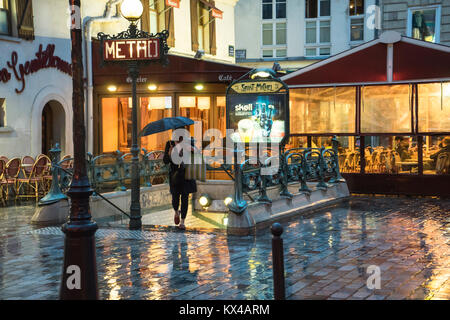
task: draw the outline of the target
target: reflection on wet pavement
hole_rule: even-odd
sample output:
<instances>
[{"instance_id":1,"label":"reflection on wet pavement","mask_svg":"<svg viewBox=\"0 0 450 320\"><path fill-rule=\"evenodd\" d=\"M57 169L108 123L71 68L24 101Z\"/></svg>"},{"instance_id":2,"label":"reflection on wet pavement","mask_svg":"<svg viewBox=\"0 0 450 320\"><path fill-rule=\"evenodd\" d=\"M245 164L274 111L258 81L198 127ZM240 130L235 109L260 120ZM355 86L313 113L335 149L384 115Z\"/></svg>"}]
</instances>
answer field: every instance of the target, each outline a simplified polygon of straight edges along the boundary
<instances>
[{"instance_id":1,"label":"reflection on wet pavement","mask_svg":"<svg viewBox=\"0 0 450 320\"><path fill-rule=\"evenodd\" d=\"M312 215L299 217L283 224L285 231L283 235L287 294L288 299L450 299L450 201L434 199L382 198L355 197L351 202ZM270 230L263 230L255 236L239 237L221 234L162 231L134 231L110 229L101 229L97 234L97 259L100 293L101 299L273 299ZM27 205L18 207L0 208L0 299L57 299L61 276L64 238L58 228L37 229L29 224L35 206ZM378 266L381 271L381 288L372 290L367 287L368 277L367 268L372 265Z\"/></svg>"}]
</instances>

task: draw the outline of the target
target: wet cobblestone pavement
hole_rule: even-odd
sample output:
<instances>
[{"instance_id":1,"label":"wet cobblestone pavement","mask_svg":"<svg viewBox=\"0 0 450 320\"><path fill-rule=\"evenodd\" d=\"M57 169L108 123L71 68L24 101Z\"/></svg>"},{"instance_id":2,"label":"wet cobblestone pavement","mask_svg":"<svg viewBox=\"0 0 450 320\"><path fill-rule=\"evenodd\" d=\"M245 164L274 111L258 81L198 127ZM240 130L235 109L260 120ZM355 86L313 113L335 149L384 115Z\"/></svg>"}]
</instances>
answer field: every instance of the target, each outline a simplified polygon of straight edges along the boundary
<instances>
[{"instance_id":1,"label":"wet cobblestone pavement","mask_svg":"<svg viewBox=\"0 0 450 320\"><path fill-rule=\"evenodd\" d=\"M355 197L351 202L307 216L301 216L283 224L287 299L450 299L450 200L424 199ZM100 295L102 299L272 299L271 235L267 229L254 236L244 237L227 236L223 234L161 231L129 231L125 229L100 229L97 233L97 260ZM31 205L9 208L0 208L0 299L57 299L61 276L64 238L58 227L39 229L28 224L35 208ZM371 265L379 266L381 271L381 289L367 289L367 268Z\"/></svg>"}]
</instances>

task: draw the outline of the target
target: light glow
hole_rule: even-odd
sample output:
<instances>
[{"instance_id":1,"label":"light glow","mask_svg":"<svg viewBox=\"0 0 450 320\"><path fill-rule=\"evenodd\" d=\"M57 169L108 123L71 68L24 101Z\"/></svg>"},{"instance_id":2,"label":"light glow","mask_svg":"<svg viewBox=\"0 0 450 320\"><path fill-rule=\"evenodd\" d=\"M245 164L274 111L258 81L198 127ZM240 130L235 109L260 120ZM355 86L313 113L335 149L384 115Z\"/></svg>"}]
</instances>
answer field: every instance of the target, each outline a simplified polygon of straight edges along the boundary
<instances>
[{"instance_id":1,"label":"light glow","mask_svg":"<svg viewBox=\"0 0 450 320\"><path fill-rule=\"evenodd\" d=\"M143 6L140 0L124 0L121 5L120 8L121 13L123 17L132 22L139 20L141 18L143 11Z\"/></svg>"}]
</instances>

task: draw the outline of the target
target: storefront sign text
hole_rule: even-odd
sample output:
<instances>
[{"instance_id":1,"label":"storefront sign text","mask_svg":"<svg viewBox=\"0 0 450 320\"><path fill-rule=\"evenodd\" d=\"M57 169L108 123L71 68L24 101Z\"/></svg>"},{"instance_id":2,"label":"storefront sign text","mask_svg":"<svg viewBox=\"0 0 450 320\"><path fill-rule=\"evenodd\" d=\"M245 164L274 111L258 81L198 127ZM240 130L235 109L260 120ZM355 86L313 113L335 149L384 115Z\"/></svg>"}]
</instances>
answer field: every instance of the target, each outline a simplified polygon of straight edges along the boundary
<instances>
[{"instance_id":1,"label":"storefront sign text","mask_svg":"<svg viewBox=\"0 0 450 320\"><path fill-rule=\"evenodd\" d=\"M236 84L232 86L232 89L238 93L274 93L279 91L283 86L281 83L274 81L260 82L254 81L256 82L243 82Z\"/></svg>"},{"instance_id":2,"label":"storefront sign text","mask_svg":"<svg viewBox=\"0 0 450 320\"><path fill-rule=\"evenodd\" d=\"M12 52L10 61L6 62L9 69L5 68L0 69L0 82L6 83L10 81L13 73L17 81L21 83L21 89L15 89L16 93L20 94L25 90L26 84L25 76L32 74L42 69L51 68L55 68L64 73L71 75L72 71L71 68L71 64L54 55L55 49L55 45L51 44L48 45L44 52L42 44L41 44L38 51L35 55L37 59L30 60L23 63L18 62L19 59L17 51Z\"/></svg>"},{"instance_id":3,"label":"storefront sign text","mask_svg":"<svg viewBox=\"0 0 450 320\"><path fill-rule=\"evenodd\" d=\"M180 0L166 0L165 2L167 6L173 7L176 8L180 8Z\"/></svg>"},{"instance_id":4,"label":"storefront sign text","mask_svg":"<svg viewBox=\"0 0 450 320\"><path fill-rule=\"evenodd\" d=\"M103 43L103 52L105 61L112 61L135 60L153 60L160 59L160 40L157 38L151 38L149 39L141 39L119 40L105 40Z\"/></svg>"}]
</instances>

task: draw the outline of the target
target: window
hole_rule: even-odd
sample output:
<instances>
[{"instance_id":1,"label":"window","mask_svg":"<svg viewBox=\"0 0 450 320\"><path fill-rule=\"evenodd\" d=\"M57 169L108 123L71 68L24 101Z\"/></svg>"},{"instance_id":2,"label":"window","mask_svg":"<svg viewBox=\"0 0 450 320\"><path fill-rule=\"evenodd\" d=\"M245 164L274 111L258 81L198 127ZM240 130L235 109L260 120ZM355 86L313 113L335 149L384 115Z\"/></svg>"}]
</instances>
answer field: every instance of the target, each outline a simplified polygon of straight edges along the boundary
<instances>
[{"instance_id":1,"label":"window","mask_svg":"<svg viewBox=\"0 0 450 320\"><path fill-rule=\"evenodd\" d=\"M415 8L410 8L408 12L408 17L407 36L417 39L436 43L440 42L440 26L441 6L429 6L431 7Z\"/></svg>"},{"instance_id":2,"label":"window","mask_svg":"<svg viewBox=\"0 0 450 320\"><path fill-rule=\"evenodd\" d=\"M262 0L262 18L265 19L285 19L286 17L286 0Z\"/></svg>"},{"instance_id":3,"label":"window","mask_svg":"<svg viewBox=\"0 0 450 320\"><path fill-rule=\"evenodd\" d=\"M450 174L450 136L427 136L424 138L423 155L423 174Z\"/></svg>"},{"instance_id":4,"label":"window","mask_svg":"<svg viewBox=\"0 0 450 320\"><path fill-rule=\"evenodd\" d=\"M3 35L10 35L11 33L11 20L10 22L11 16L10 9L9 0L0 0L0 34Z\"/></svg>"},{"instance_id":5,"label":"window","mask_svg":"<svg viewBox=\"0 0 450 320\"><path fill-rule=\"evenodd\" d=\"M186 117L196 121L202 122L202 134L211 127L210 108L211 110L211 96L179 96L179 112L180 116ZM190 132L191 136L194 136L194 126L190 126Z\"/></svg>"},{"instance_id":6,"label":"window","mask_svg":"<svg viewBox=\"0 0 450 320\"><path fill-rule=\"evenodd\" d=\"M365 156L365 173L386 174L418 174L418 159L417 138L408 136L397 136L393 137L385 136L365 136L365 148L364 152Z\"/></svg>"},{"instance_id":7,"label":"window","mask_svg":"<svg viewBox=\"0 0 450 320\"><path fill-rule=\"evenodd\" d=\"M446 132L450 131L450 83L448 82L440 83L418 84L418 124L419 132L426 133L433 133Z\"/></svg>"},{"instance_id":8,"label":"window","mask_svg":"<svg viewBox=\"0 0 450 320\"><path fill-rule=\"evenodd\" d=\"M262 6L263 10L262 15L263 20L262 29L262 45L263 43L262 54L263 58L282 57L287 57L287 51L286 47L287 43L287 32L286 9L286 0L262 0Z\"/></svg>"},{"instance_id":9,"label":"window","mask_svg":"<svg viewBox=\"0 0 450 320\"><path fill-rule=\"evenodd\" d=\"M412 131L411 124L411 89L409 85L389 85L387 86L367 86L362 88L361 123L361 132L366 133L408 133Z\"/></svg>"},{"instance_id":10,"label":"window","mask_svg":"<svg viewBox=\"0 0 450 320\"><path fill-rule=\"evenodd\" d=\"M349 3L349 14L350 16L359 15L363 15L364 13L364 0L350 0Z\"/></svg>"},{"instance_id":11,"label":"window","mask_svg":"<svg viewBox=\"0 0 450 320\"><path fill-rule=\"evenodd\" d=\"M212 9L218 10L215 6L213 0L191 0L190 4L191 22L191 31L192 51L204 50L204 52L215 56L217 51L216 44L216 28L215 19L212 15Z\"/></svg>"},{"instance_id":12,"label":"window","mask_svg":"<svg viewBox=\"0 0 450 320\"><path fill-rule=\"evenodd\" d=\"M360 18L356 19L351 19L350 33L351 35L351 41L363 41L364 39L364 18Z\"/></svg>"},{"instance_id":13,"label":"window","mask_svg":"<svg viewBox=\"0 0 450 320\"><path fill-rule=\"evenodd\" d=\"M34 28L33 15L32 0L0 0L0 35L5 35L23 38L26 40L34 40Z\"/></svg>"},{"instance_id":14,"label":"window","mask_svg":"<svg viewBox=\"0 0 450 320\"><path fill-rule=\"evenodd\" d=\"M356 87L328 87L326 88L302 88L290 90L290 106L292 111L290 113L290 129L292 134L323 133L355 133L356 101L355 103Z\"/></svg>"},{"instance_id":15,"label":"window","mask_svg":"<svg viewBox=\"0 0 450 320\"><path fill-rule=\"evenodd\" d=\"M102 98L102 107L101 111L102 125L102 152L106 153L118 150L124 153L129 152L132 144L132 104L131 97L109 97L107 98ZM138 122L141 130L150 122L172 116L172 96L145 96L138 99ZM164 150L165 144L171 137L170 132L166 132L155 135L140 138L141 147L145 148L149 151L160 150Z\"/></svg>"},{"instance_id":16,"label":"window","mask_svg":"<svg viewBox=\"0 0 450 320\"><path fill-rule=\"evenodd\" d=\"M2 98L0 98L0 127L5 127L6 125L6 99Z\"/></svg>"},{"instance_id":17,"label":"window","mask_svg":"<svg viewBox=\"0 0 450 320\"><path fill-rule=\"evenodd\" d=\"M305 18L311 18L326 17L330 16L330 0L306 0L306 4L305 6L306 10L305 14Z\"/></svg>"},{"instance_id":18,"label":"window","mask_svg":"<svg viewBox=\"0 0 450 320\"><path fill-rule=\"evenodd\" d=\"M325 48L319 48L324 44L329 44L331 41L331 22L329 17L330 15L330 1L319 0L321 1L306 1L306 15L305 28L306 32L305 37L305 42L307 46L305 49L305 56L323 56L330 55L331 51L329 47Z\"/></svg>"},{"instance_id":19,"label":"window","mask_svg":"<svg viewBox=\"0 0 450 320\"><path fill-rule=\"evenodd\" d=\"M164 0L143 0L142 3L143 3L144 11L141 20L141 26L142 30L151 33L155 34L164 30L169 30L168 46L175 46L174 39L174 21L173 8L166 5Z\"/></svg>"}]
</instances>

